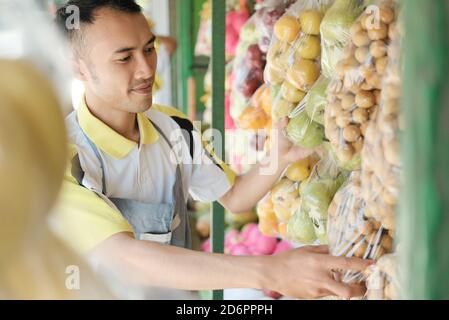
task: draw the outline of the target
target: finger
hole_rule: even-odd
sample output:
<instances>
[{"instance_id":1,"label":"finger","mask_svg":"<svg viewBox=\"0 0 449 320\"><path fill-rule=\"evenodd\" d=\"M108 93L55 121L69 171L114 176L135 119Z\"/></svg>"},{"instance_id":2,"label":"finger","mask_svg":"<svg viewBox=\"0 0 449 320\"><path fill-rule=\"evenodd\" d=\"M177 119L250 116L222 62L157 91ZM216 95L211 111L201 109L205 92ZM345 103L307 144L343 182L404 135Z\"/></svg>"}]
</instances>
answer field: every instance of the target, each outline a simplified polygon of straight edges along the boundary
<instances>
[{"instance_id":1,"label":"finger","mask_svg":"<svg viewBox=\"0 0 449 320\"><path fill-rule=\"evenodd\" d=\"M329 256L329 261L328 265L330 268L330 270L336 269L355 271L363 271L366 269L375 262L372 260L366 260L358 258L348 257L335 257Z\"/></svg>"},{"instance_id":2,"label":"finger","mask_svg":"<svg viewBox=\"0 0 449 320\"><path fill-rule=\"evenodd\" d=\"M285 128L288 124L288 117L284 117L280 119L276 125L276 128L279 130L281 130Z\"/></svg>"},{"instance_id":3,"label":"finger","mask_svg":"<svg viewBox=\"0 0 449 320\"><path fill-rule=\"evenodd\" d=\"M354 297L362 297L365 295L366 291L366 286L363 284L347 284L330 279L325 285L325 288L330 291L335 295L345 299L348 299Z\"/></svg>"}]
</instances>

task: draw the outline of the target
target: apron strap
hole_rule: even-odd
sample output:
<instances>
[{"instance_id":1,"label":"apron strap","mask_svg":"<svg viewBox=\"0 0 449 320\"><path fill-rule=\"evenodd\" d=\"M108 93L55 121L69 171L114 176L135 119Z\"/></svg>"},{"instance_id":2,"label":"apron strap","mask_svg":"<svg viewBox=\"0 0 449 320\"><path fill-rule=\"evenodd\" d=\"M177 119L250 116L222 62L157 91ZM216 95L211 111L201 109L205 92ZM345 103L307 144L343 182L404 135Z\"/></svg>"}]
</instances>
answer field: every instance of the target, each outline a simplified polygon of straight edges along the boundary
<instances>
[{"instance_id":1,"label":"apron strap","mask_svg":"<svg viewBox=\"0 0 449 320\"><path fill-rule=\"evenodd\" d=\"M90 146L100 163L100 167L102 172L102 194L106 195L107 190L106 187L105 172L105 168L103 160L99 151L97 147L85 133L82 129L80 126L80 128L82 133L86 139ZM161 128L148 118L148 119L170 147L170 150L173 150L173 146L172 144L165 134L161 129L159 129ZM177 166L176 170L182 176L179 161L177 161L176 166ZM175 157L176 159L176 155L175 153ZM181 182L182 184L182 179Z\"/></svg>"},{"instance_id":2,"label":"apron strap","mask_svg":"<svg viewBox=\"0 0 449 320\"><path fill-rule=\"evenodd\" d=\"M81 128L81 131L88 142L91 148L94 152L100 163L100 167L102 172L102 194L106 195L106 188L104 163L102 158L98 150L98 149L88 136L85 133Z\"/></svg>"}]
</instances>

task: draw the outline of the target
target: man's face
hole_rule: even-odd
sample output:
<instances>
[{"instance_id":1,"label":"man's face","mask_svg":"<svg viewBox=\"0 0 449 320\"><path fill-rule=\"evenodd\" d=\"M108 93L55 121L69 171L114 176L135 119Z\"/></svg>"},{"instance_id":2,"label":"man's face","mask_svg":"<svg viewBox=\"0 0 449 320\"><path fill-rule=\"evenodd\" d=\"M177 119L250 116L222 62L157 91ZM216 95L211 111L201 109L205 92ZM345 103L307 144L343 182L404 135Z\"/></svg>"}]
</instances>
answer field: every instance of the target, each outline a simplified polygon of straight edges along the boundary
<instances>
[{"instance_id":1,"label":"man's face","mask_svg":"<svg viewBox=\"0 0 449 320\"><path fill-rule=\"evenodd\" d=\"M100 9L96 14L96 18L93 24L84 26L85 48L82 48L83 54L79 61L79 65L83 80L86 87L86 91L119 110L136 113L148 110L152 103L152 89L156 72L157 56L154 47L154 37L143 14L129 14L110 9Z\"/></svg>"}]
</instances>

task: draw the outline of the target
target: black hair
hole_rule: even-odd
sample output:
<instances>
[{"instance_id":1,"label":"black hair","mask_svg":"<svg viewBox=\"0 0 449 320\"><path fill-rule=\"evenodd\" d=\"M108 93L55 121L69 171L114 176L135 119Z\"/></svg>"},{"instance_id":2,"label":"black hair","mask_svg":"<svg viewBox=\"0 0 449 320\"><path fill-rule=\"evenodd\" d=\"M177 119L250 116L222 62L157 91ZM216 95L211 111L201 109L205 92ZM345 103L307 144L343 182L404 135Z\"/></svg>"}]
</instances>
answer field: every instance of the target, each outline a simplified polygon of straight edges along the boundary
<instances>
[{"instance_id":1,"label":"black hair","mask_svg":"<svg viewBox=\"0 0 449 320\"><path fill-rule=\"evenodd\" d=\"M135 13L142 13L142 8L133 0L68 0L63 6L59 7L56 13L55 21L59 29L67 36L71 43L75 45L75 49L79 51L84 38L83 36L82 25L94 23L98 9L108 8L123 12L132 14ZM72 27L69 23L74 17L75 12L79 14L77 18L79 19L79 26Z\"/></svg>"}]
</instances>

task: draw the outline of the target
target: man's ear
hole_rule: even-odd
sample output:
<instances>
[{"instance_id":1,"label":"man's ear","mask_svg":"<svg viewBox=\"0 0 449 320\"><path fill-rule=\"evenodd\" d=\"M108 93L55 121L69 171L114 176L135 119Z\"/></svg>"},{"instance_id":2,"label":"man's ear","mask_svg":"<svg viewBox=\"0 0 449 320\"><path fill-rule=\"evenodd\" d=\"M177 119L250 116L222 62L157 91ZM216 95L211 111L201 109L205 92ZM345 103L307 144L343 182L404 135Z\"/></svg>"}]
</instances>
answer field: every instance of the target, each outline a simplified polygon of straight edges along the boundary
<instances>
[{"instance_id":1,"label":"man's ear","mask_svg":"<svg viewBox=\"0 0 449 320\"><path fill-rule=\"evenodd\" d=\"M75 76L78 80L83 81L83 82L87 80L86 73L86 69L84 64L82 60L78 57L73 56L71 59L72 69Z\"/></svg>"}]
</instances>

